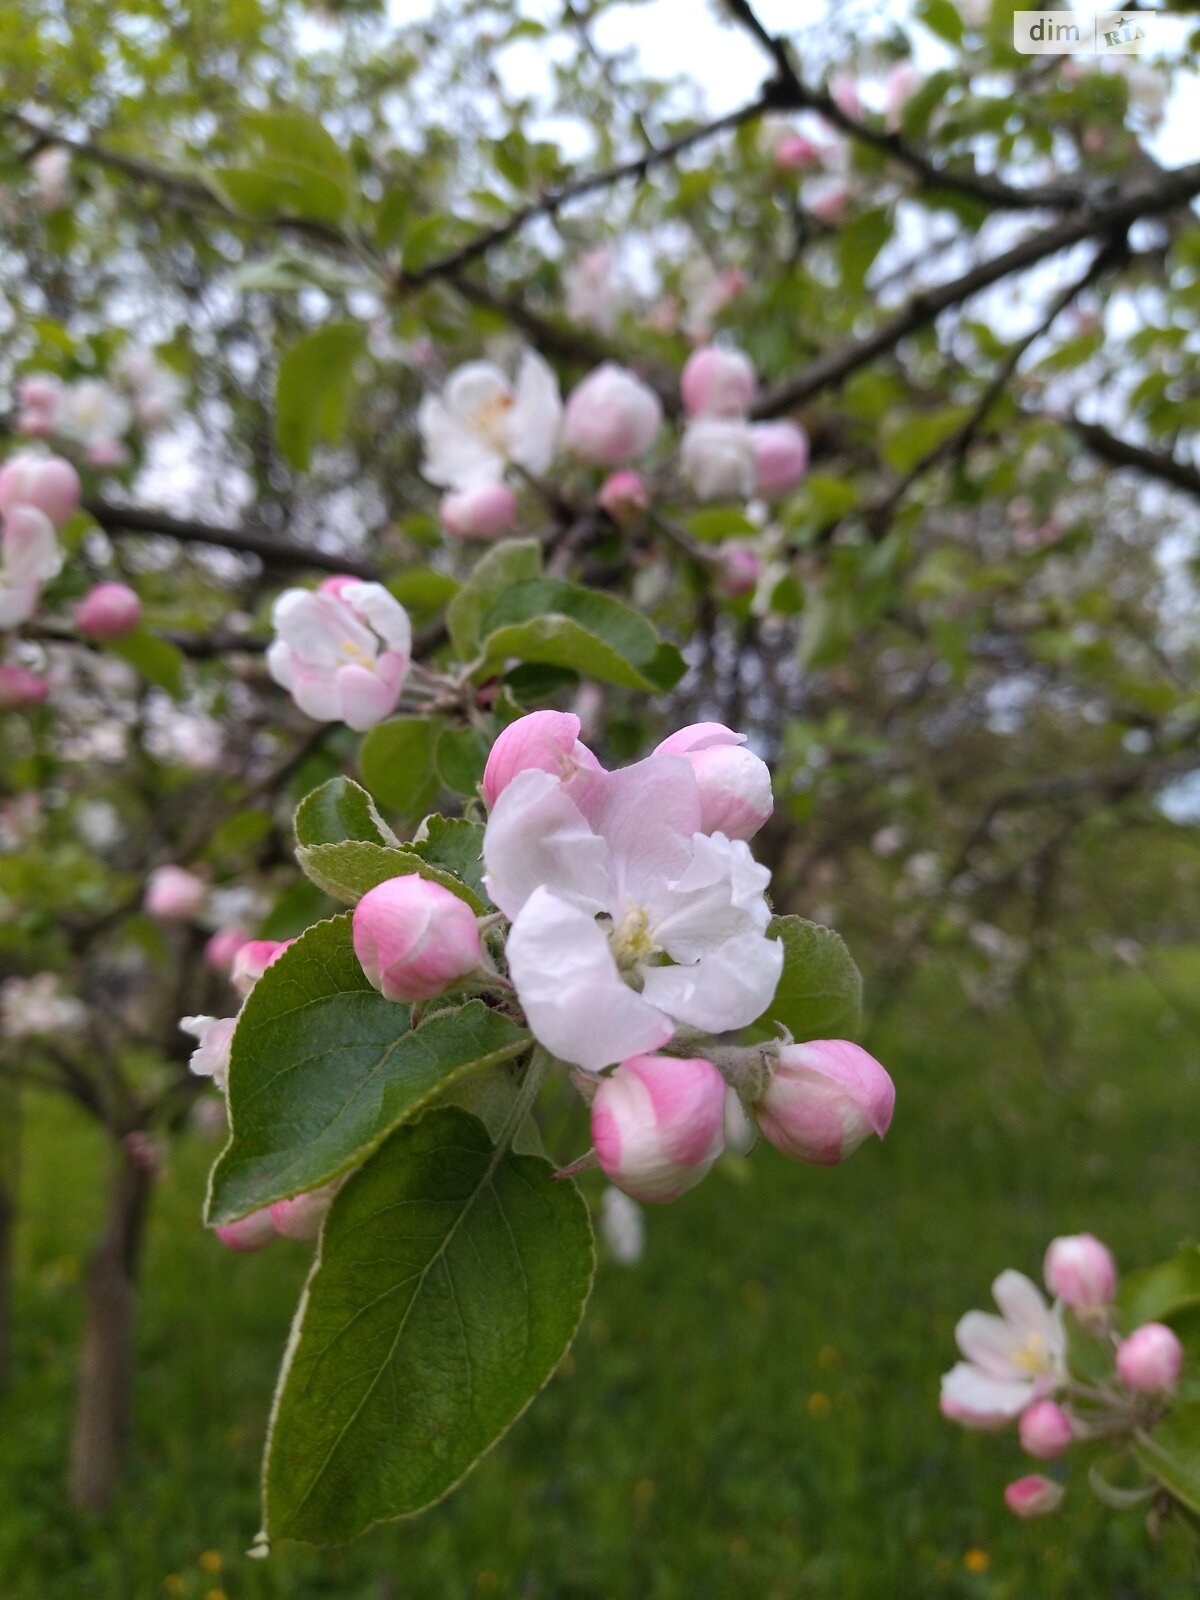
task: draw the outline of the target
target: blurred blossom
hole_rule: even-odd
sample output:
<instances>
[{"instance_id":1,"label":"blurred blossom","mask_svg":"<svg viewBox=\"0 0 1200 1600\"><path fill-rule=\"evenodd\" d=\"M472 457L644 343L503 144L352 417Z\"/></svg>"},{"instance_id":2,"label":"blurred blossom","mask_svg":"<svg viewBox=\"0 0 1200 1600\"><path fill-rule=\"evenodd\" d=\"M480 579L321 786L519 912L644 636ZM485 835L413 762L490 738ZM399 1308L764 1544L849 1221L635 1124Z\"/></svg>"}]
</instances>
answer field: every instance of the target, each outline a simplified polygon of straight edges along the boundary
<instances>
[{"instance_id":1,"label":"blurred blossom","mask_svg":"<svg viewBox=\"0 0 1200 1600\"><path fill-rule=\"evenodd\" d=\"M75 824L80 837L89 848L98 853L103 853L113 848L125 835L116 808L108 801L97 799L83 801L77 808L75 814Z\"/></svg>"},{"instance_id":2,"label":"blurred blossom","mask_svg":"<svg viewBox=\"0 0 1200 1600\"><path fill-rule=\"evenodd\" d=\"M645 1232L643 1211L636 1201L612 1185L603 1191L600 1208L600 1230L604 1240L615 1260L621 1265L634 1265L640 1261L644 1252Z\"/></svg>"},{"instance_id":3,"label":"blurred blossom","mask_svg":"<svg viewBox=\"0 0 1200 1600\"><path fill-rule=\"evenodd\" d=\"M613 333L620 312L627 299L627 290L622 282L612 252L604 247L583 252L567 269L564 275L566 311L571 320L605 334Z\"/></svg>"},{"instance_id":4,"label":"blurred blossom","mask_svg":"<svg viewBox=\"0 0 1200 1600\"><path fill-rule=\"evenodd\" d=\"M81 1001L63 992L59 976L48 971L27 978L11 977L0 986L0 1032L10 1038L18 1038L78 1031L87 1021L87 1009Z\"/></svg>"}]
</instances>

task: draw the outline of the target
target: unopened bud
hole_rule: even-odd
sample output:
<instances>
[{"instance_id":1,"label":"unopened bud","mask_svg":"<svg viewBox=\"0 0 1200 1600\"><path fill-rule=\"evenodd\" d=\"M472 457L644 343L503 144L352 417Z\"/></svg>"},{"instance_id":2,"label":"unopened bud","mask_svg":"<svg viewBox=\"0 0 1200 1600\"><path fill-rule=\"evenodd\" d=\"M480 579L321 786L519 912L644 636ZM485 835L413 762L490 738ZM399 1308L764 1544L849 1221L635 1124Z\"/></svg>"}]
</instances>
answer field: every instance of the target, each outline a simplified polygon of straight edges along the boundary
<instances>
[{"instance_id":1,"label":"unopened bud","mask_svg":"<svg viewBox=\"0 0 1200 1600\"><path fill-rule=\"evenodd\" d=\"M264 1208L234 1222L215 1227L215 1235L225 1247L238 1253L248 1253L260 1250L271 1244L277 1236L270 1208Z\"/></svg>"},{"instance_id":2,"label":"unopened bud","mask_svg":"<svg viewBox=\"0 0 1200 1600\"><path fill-rule=\"evenodd\" d=\"M325 1216L330 1208L337 1188L337 1184L332 1184L271 1205L270 1212L275 1231L282 1236L301 1241L312 1241L318 1236Z\"/></svg>"},{"instance_id":3,"label":"unopened bud","mask_svg":"<svg viewBox=\"0 0 1200 1600\"><path fill-rule=\"evenodd\" d=\"M650 499L649 488L641 474L635 471L626 469L615 472L605 480L597 494L598 504L612 520L619 524L631 521L648 507Z\"/></svg>"},{"instance_id":4,"label":"unopened bud","mask_svg":"<svg viewBox=\"0 0 1200 1600\"><path fill-rule=\"evenodd\" d=\"M871 1133L883 1138L891 1124L895 1099L894 1083L882 1065L855 1043L842 1040L824 1040L788 1045L779 1050L778 1061L754 1109L763 1135L783 1153L793 1159L820 1164L835 1164L851 1154Z\"/></svg>"},{"instance_id":5,"label":"unopened bud","mask_svg":"<svg viewBox=\"0 0 1200 1600\"><path fill-rule=\"evenodd\" d=\"M1004 1491L1004 1499L1009 1509L1023 1521L1050 1514L1058 1509L1064 1497L1064 1490L1061 1485L1040 1475L1028 1475L1009 1484Z\"/></svg>"},{"instance_id":6,"label":"unopened bud","mask_svg":"<svg viewBox=\"0 0 1200 1600\"><path fill-rule=\"evenodd\" d=\"M757 470L752 429L742 419L697 418L688 423L681 438L679 457L681 469L700 501L728 501L747 500L755 493Z\"/></svg>"},{"instance_id":7,"label":"unopened bud","mask_svg":"<svg viewBox=\"0 0 1200 1600\"><path fill-rule=\"evenodd\" d=\"M484 541L500 538L513 527L517 512L517 500L512 490L502 483L490 483L445 494L439 504L439 518L446 531L460 538Z\"/></svg>"},{"instance_id":8,"label":"unopened bud","mask_svg":"<svg viewBox=\"0 0 1200 1600\"><path fill-rule=\"evenodd\" d=\"M367 892L353 912L353 947L369 982L389 1000L411 1002L434 998L478 968L484 956L476 916L465 902L441 885L412 874L390 879Z\"/></svg>"},{"instance_id":9,"label":"unopened bud","mask_svg":"<svg viewBox=\"0 0 1200 1600\"><path fill-rule=\"evenodd\" d=\"M1063 1455L1073 1441L1074 1433L1070 1417L1064 1409L1051 1399L1035 1401L1021 1414L1018 1429L1021 1446L1030 1455L1040 1460L1054 1460Z\"/></svg>"},{"instance_id":10,"label":"unopened bud","mask_svg":"<svg viewBox=\"0 0 1200 1600\"><path fill-rule=\"evenodd\" d=\"M116 640L128 635L139 626L142 615L142 604L136 593L126 585L114 581L95 586L85 597L75 611L75 623L80 632L101 640Z\"/></svg>"},{"instance_id":11,"label":"unopened bud","mask_svg":"<svg viewBox=\"0 0 1200 1600\"><path fill-rule=\"evenodd\" d=\"M693 352L686 362L681 375L681 397L688 416L694 418L744 418L757 391L757 378L752 362L741 351L723 346L705 346Z\"/></svg>"},{"instance_id":12,"label":"unopened bud","mask_svg":"<svg viewBox=\"0 0 1200 1600\"><path fill-rule=\"evenodd\" d=\"M756 493L767 500L778 498L793 489L803 476L808 464L809 446L806 434L795 424L786 420L756 424L751 430L756 468Z\"/></svg>"},{"instance_id":13,"label":"unopened bud","mask_svg":"<svg viewBox=\"0 0 1200 1600\"><path fill-rule=\"evenodd\" d=\"M662 422L662 406L656 394L630 372L613 363L604 363L582 381L567 399L563 422L563 441L566 448L581 461L597 466L613 466L642 457L653 445Z\"/></svg>"},{"instance_id":14,"label":"unopened bud","mask_svg":"<svg viewBox=\"0 0 1200 1600\"><path fill-rule=\"evenodd\" d=\"M247 995L269 967L278 959L294 940L280 941L265 939L253 940L243 940L233 956L230 977L234 987L241 995Z\"/></svg>"},{"instance_id":15,"label":"unopened bud","mask_svg":"<svg viewBox=\"0 0 1200 1600\"><path fill-rule=\"evenodd\" d=\"M1049 1291L1075 1312L1092 1313L1105 1309L1112 1301L1117 1285L1117 1269L1111 1253L1098 1239L1089 1234L1056 1237L1048 1247L1044 1261L1044 1280Z\"/></svg>"},{"instance_id":16,"label":"unopened bud","mask_svg":"<svg viewBox=\"0 0 1200 1600\"><path fill-rule=\"evenodd\" d=\"M724 1147L725 1082L715 1067L705 1059L644 1055L629 1058L599 1083L591 1109L592 1139L601 1168L612 1183L637 1200L652 1204L674 1200L701 1181Z\"/></svg>"},{"instance_id":17,"label":"unopened bud","mask_svg":"<svg viewBox=\"0 0 1200 1600\"><path fill-rule=\"evenodd\" d=\"M46 679L18 665L0 665L0 712L32 709L45 701L49 691L49 685Z\"/></svg>"},{"instance_id":18,"label":"unopened bud","mask_svg":"<svg viewBox=\"0 0 1200 1600\"><path fill-rule=\"evenodd\" d=\"M40 511L57 527L61 527L79 508L82 490L79 478L73 466L61 457L24 453L12 457L0 470L0 513L6 514L21 505L31 506Z\"/></svg>"},{"instance_id":19,"label":"unopened bud","mask_svg":"<svg viewBox=\"0 0 1200 1600\"><path fill-rule=\"evenodd\" d=\"M151 915L164 920L190 920L202 907L208 892L208 886L202 878L178 866L168 865L154 870L148 880L144 907Z\"/></svg>"},{"instance_id":20,"label":"unopened bud","mask_svg":"<svg viewBox=\"0 0 1200 1600\"><path fill-rule=\"evenodd\" d=\"M722 832L727 838L747 840L755 835L774 812L770 773L765 763L746 747L746 736L717 723L699 723L681 729L657 745L653 754L682 756L692 767L701 795L701 831L707 834Z\"/></svg>"},{"instance_id":21,"label":"unopened bud","mask_svg":"<svg viewBox=\"0 0 1200 1600\"><path fill-rule=\"evenodd\" d=\"M1165 1324L1147 1323L1138 1328L1117 1346L1116 1365L1121 1379L1132 1389L1140 1393L1168 1394L1177 1386L1183 1362L1183 1347L1177 1335Z\"/></svg>"},{"instance_id":22,"label":"unopened bud","mask_svg":"<svg viewBox=\"0 0 1200 1600\"><path fill-rule=\"evenodd\" d=\"M531 713L513 722L499 734L493 745L484 770L482 785L485 802L491 808L502 792L521 771L532 770L548 771L566 784L581 773L601 771L600 763L592 752L579 740L580 720L575 714L544 710Z\"/></svg>"}]
</instances>

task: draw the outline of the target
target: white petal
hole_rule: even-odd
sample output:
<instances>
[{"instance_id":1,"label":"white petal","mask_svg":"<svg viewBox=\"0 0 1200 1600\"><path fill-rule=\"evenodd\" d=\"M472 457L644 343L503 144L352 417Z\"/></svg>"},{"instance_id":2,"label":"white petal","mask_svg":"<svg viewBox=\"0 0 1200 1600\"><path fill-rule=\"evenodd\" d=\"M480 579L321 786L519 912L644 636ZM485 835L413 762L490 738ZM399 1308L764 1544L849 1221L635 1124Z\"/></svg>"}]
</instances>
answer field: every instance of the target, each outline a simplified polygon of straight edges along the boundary
<instances>
[{"instance_id":1,"label":"white petal","mask_svg":"<svg viewBox=\"0 0 1200 1600\"><path fill-rule=\"evenodd\" d=\"M749 1025L765 1012L774 997L783 965L783 944L753 931L728 941L688 966L643 967L643 997L680 1022L708 1032L725 1032Z\"/></svg>"},{"instance_id":2,"label":"white petal","mask_svg":"<svg viewBox=\"0 0 1200 1600\"><path fill-rule=\"evenodd\" d=\"M26 621L35 612L40 596L40 589L38 585L11 587L0 584L0 630L14 627Z\"/></svg>"},{"instance_id":3,"label":"white petal","mask_svg":"<svg viewBox=\"0 0 1200 1600\"><path fill-rule=\"evenodd\" d=\"M371 661L378 652L378 642L347 605L329 591L314 592L301 589L292 589L283 592L276 601L272 616L273 625L278 636L287 642L306 665L336 667L346 660L346 646Z\"/></svg>"},{"instance_id":4,"label":"white petal","mask_svg":"<svg viewBox=\"0 0 1200 1600\"><path fill-rule=\"evenodd\" d=\"M960 1319L955 1332L956 1342L963 1355L992 1376L1006 1378L1027 1376L1026 1370L1018 1365L1015 1358L1026 1350L1025 1336L1004 1318L978 1311L970 1311Z\"/></svg>"},{"instance_id":5,"label":"white petal","mask_svg":"<svg viewBox=\"0 0 1200 1600\"><path fill-rule=\"evenodd\" d=\"M722 834L707 835L698 833L692 837L692 858L686 869L655 899L655 936L675 961L689 963L719 948L729 940L755 930L764 932L770 920L770 909L764 895L770 881L770 871L756 862L744 840L731 841Z\"/></svg>"},{"instance_id":6,"label":"white petal","mask_svg":"<svg viewBox=\"0 0 1200 1600\"><path fill-rule=\"evenodd\" d=\"M429 483L448 488L464 488L473 484L500 481L505 463L500 452L453 414L438 397L428 396L422 401L418 411L418 424L425 446L425 456L420 470Z\"/></svg>"},{"instance_id":7,"label":"white petal","mask_svg":"<svg viewBox=\"0 0 1200 1600\"><path fill-rule=\"evenodd\" d=\"M603 931L588 912L558 899L543 887L533 892L514 922L507 944L509 969L531 1029L539 1041L557 1057L595 1072L630 1056L654 1050L668 1042L674 1031L670 1020L622 981Z\"/></svg>"},{"instance_id":8,"label":"white petal","mask_svg":"<svg viewBox=\"0 0 1200 1600\"><path fill-rule=\"evenodd\" d=\"M503 404L512 397L511 385L500 367L489 361L473 361L462 364L449 375L443 391L443 401L448 412L455 418L469 427L477 414Z\"/></svg>"},{"instance_id":9,"label":"white petal","mask_svg":"<svg viewBox=\"0 0 1200 1600\"><path fill-rule=\"evenodd\" d=\"M1035 1334L1045 1338L1052 1332L1054 1320L1046 1300L1035 1284L1024 1274L1010 1269L1001 1273L992 1285L993 1296L1003 1317L1023 1334Z\"/></svg>"},{"instance_id":10,"label":"white petal","mask_svg":"<svg viewBox=\"0 0 1200 1600\"><path fill-rule=\"evenodd\" d=\"M700 796L692 768L681 756L650 757L616 772L595 774L577 797L578 807L596 833L604 839L608 847L614 897L609 908L618 914L629 905L645 905L662 896L663 886L685 872L692 858L692 837L699 828Z\"/></svg>"},{"instance_id":11,"label":"white petal","mask_svg":"<svg viewBox=\"0 0 1200 1600\"><path fill-rule=\"evenodd\" d=\"M556 452L563 411L557 378L545 360L534 351L527 351L523 357L517 375L514 406L509 421L510 454L513 461L533 473L543 473L550 465Z\"/></svg>"},{"instance_id":12,"label":"white petal","mask_svg":"<svg viewBox=\"0 0 1200 1600\"><path fill-rule=\"evenodd\" d=\"M412 636L411 624L407 611L382 584L369 582L344 585L340 595L354 611L369 624L385 645L408 658L411 654Z\"/></svg>"},{"instance_id":13,"label":"white petal","mask_svg":"<svg viewBox=\"0 0 1200 1600\"><path fill-rule=\"evenodd\" d=\"M941 1399L944 1412L965 1425L986 1428L1000 1427L1020 1414L1034 1397L1029 1383L992 1377L968 1362L958 1364L942 1378Z\"/></svg>"},{"instance_id":14,"label":"white petal","mask_svg":"<svg viewBox=\"0 0 1200 1600\"><path fill-rule=\"evenodd\" d=\"M486 827L483 852L491 898L510 917L515 917L535 890L543 885L593 916L611 908L607 848L603 840L592 830L555 775L535 768L519 773L500 793Z\"/></svg>"}]
</instances>

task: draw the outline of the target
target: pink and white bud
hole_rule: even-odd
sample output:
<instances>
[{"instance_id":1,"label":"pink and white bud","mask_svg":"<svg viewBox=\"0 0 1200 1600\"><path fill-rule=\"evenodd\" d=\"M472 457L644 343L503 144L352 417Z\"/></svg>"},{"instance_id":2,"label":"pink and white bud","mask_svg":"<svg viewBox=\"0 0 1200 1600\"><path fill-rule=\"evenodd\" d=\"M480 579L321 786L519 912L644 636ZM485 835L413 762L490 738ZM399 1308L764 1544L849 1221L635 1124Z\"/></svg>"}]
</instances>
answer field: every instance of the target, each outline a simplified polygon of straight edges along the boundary
<instances>
[{"instance_id":1,"label":"pink and white bud","mask_svg":"<svg viewBox=\"0 0 1200 1600\"><path fill-rule=\"evenodd\" d=\"M206 943L204 953L205 962L215 970L229 972L239 951L249 938L245 931L236 927L228 927L216 931Z\"/></svg>"},{"instance_id":2,"label":"pink and white bud","mask_svg":"<svg viewBox=\"0 0 1200 1600\"><path fill-rule=\"evenodd\" d=\"M483 484L447 493L439 504L439 519L445 531L459 538L484 541L500 538L513 528L517 514L517 500L513 491L502 482Z\"/></svg>"},{"instance_id":3,"label":"pink and white bud","mask_svg":"<svg viewBox=\"0 0 1200 1600\"><path fill-rule=\"evenodd\" d=\"M49 692L49 685L46 679L18 665L6 664L0 666L0 712L26 710L31 709L45 702Z\"/></svg>"},{"instance_id":4,"label":"pink and white bud","mask_svg":"<svg viewBox=\"0 0 1200 1600\"><path fill-rule=\"evenodd\" d=\"M1092 1313L1108 1308L1113 1298L1117 1283L1117 1268L1111 1253L1100 1241L1090 1234L1056 1237L1048 1247L1044 1261L1044 1280L1049 1291L1075 1312Z\"/></svg>"},{"instance_id":5,"label":"pink and white bud","mask_svg":"<svg viewBox=\"0 0 1200 1600\"><path fill-rule=\"evenodd\" d=\"M122 583L108 582L94 586L75 610L75 626L82 633L103 641L121 639L138 628L142 617L142 603L134 590Z\"/></svg>"},{"instance_id":6,"label":"pink and white bud","mask_svg":"<svg viewBox=\"0 0 1200 1600\"><path fill-rule=\"evenodd\" d=\"M804 171L822 165L822 150L813 141L799 134L790 134L781 139L774 152L774 163L778 171L785 172Z\"/></svg>"},{"instance_id":7,"label":"pink and white bud","mask_svg":"<svg viewBox=\"0 0 1200 1600\"><path fill-rule=\"evenodd\" d=\"M241 1253L256 1252L270 1245L278 1235L273 1222L271 1208L264 1208L236 1221L216 1227L214 1231L219 1241L228 1249Z\"/></svg>"},{"instance_id":8,"label":"pink and white bud","mask_svg":"<svg viewBox=\"0 0 1200 1600\"><path fill-rule=\"evenodd\" d=\"M615 523L622 524L632 521L648 507L650 500L649 488L641 473L627 469L615 472L605 479L597 494L597 501L601 508Z\"/></svg>"},{"instance_id":9,"label":"pink and white bud","mask_svg":"<svg viewBox=\"0 0 1200 1600\"><path fill-rule=\"evenodd\" d=\"M754 592L765 568L762 557L752 546L738 541L729 541L722 544L714 557L717 586L721 593L730 598L735 598Z\"/></svg>"},{"instance_id":10,"label":"pink and white bud","mask_svg":"<svg viewBox=\"0 0 1200 1600\"><path fill-rule=\"evenodd\" d=\"M777 1064L754 1109L763 1135L789 1158L817 1164L835 1164L850 1154L872 1133L881 1138L887 1133L894 1111L895 1091L893 1082L883 1066L859 1046L845 1040L822 1040L784 1046L779 1052Z\"/></svg>"},{"instance_id":11,"label":"pink and white bud","mask_svg":"<svg viewBox=\"0 0 1200 1600\"><path fill-rule=\"evenodd\" d=\"M324 1218L330 1208L337 1189L337 1184L331 1184L293 1198L273 1203L269 1210L275 1230L281 1236L300 1241L313 1241L319 1235Z\"/></svg>"},{"instance_id":12,"label":"pink and white bud","mask_svg":"<svg viewBox=\"0 0 1200 1600\"><path fill-rule=\"evenodd\" d=\"M257 982L295 940L278 941L267 939L253 940L244 940L238 947L232 959L230 977L234 987L241 995L247 995Z\"/></svg>"},{"instance_id":13,"label":"pink and white bud","mask_svg":"<svg viewBox=\"0 0 1200 1600\"><path fill-rule=\"evenodd\" d=\"M845 181L840 179L832 179L827 181L822 180L806 193L805 200L809 212L826 226L834 227L841 221L847 210L853 197L853 191Z\"/></svg>"},{"instance_id":14,"label":"pink and white bud","mask_svg":"<svg viewBox=\"0 0 1200 1600\"><path fill-rule=\"evenodd\" d=\"M1021 1446L1030 1455L1037 1459L1050 1461L1060 1458L1073 1442L1074 1432L1070 1417L1066 1411L1053 1400L1044 1399L1033 1402L1020 1416L1018 1429Z\"/></svg>"},{"instance_id":15,"label":"pink and white bud","mask_svg":"<svg viewBox=\"0 0 1200 1600\"><path fill-rule=\"evenodd\" d=\"M606 362L585 378L569 396L564 412L563 441L566 448L582 462L598 466L615 466L639 458L652 448L662 423L662 406L656 393L627 370L611 362Z\"/></svg>"},{"instance_id":16,"label":"pink and white bud","mask_svg":"<svg viewBox=\"0 0 1200 1600\"><path fill-rule=\"evenodd\" d=\"M73 466L63 458L22 453L12 457L0 470L0 513L8 514L18 506L31 506L48 518L56 527L60 527L79 509L82 491L79 478Z\"/></svg>"},{"instance_id":17,"label":"pink and white bud","mask_svg":"<svg viewBox=\"0 0 1200 1600\"><path fill-rule=\"evenodd\" d=\"M51 374L31 373L18 380L16 387L18 409L16 432L27 437L46 437L54 432L62 403L64 390L61 381Z\"/></svg>"},{"instance_id":18,"label":"pink and white bud","mask_svg":"<svg viewBox=\"0 0 1200 1600\"><path fill-rule=\"evenodd\" d=\"M1177 1335L1165 1324L1147 1323L1137 1329L1118 1345L1115 1359L1119 1375L1127 1386L1139 1393L1168 1394L1177 1387L1183 1362L1183 1347Z\"/></svg>"},{"instance_id":19,"label":"pink and white bud","mask_svg":"<svg viewBox=\"0 0 1200 1600\"><path fill-rule=\"evenodd\" d=\"M746 415L757 391L757 377L752 363L746 355L735 348L709 345L698 349L688 358L681 375L681 396L686 413L692 418L741 418Z\"/></svg>"},{"instance_id":20,"label":"pink and white bud","mask_svg":"<svg viewBox=\"0 0 1200 1600\"><path fill-rule=\"evenodd\" d=\"M698 723L679 730L656 746L653 755L677 755L690 762L701 795L701 831L706 834L723 833L727 838L750 840L773 814L773 799L770 773L764 761L747 748L746 736L717 723Z\"/></svg>"},{"instance_id":21,"label":"pink and white bud","mask_svg":"<svg viewBox=\"0 0 1200 1600\"><path fill-rule=\"evenodd\" d=\"M355 907L352 924L354 949L369 983L390 1000L412 1002L434 998L478 968L484 957L476 916L465 902L441 885L411 874L390 879L370 890Z\"/></svg>"},{"instance_id":22,"label":"pink and white bud","mask_svg":"<svg viewBox=\"0 0 1200 1600\"><path fill-rule=\"evenodd\" d=\"M539 769L554 774L565 784L582 774L602 771L598 758L579 739L581 725L579 717L572 713L544 710L531 713L511 723L496 738L485 766L482 783L485 802L490 809L503 791L520 772Z\"/></svg>"},{"instance_id":23,"label":"pink and white bud","mask_svg":"<svg viewBox=\"0 0 1200 1600\"><path fill-rule=\"evenodd\" d=\"M864 110L858 88L853 78L847 74L838 72L833 75L829 84L830 96L839 109L847 116L856 120L861 119Z\"/></svg>"},{"instance_id":24,"label":"pink and white bud","mask_svg":"<svg viewBox=\"0 0 1200 1600\"><path fill-rule=\"evenodd\" d=\"M198 1076L209 1077L223 1093L227 1087L232 1040L237 1021L237 1017L217 1018L206 1014L182 1017L179 1023L180 1030L191 1035L198 1042L189 1060L189 1070Z\"/></svg>"},{"instance_id":25,"label":"pink and white bud","mask_svg":"<svg viewBox=\"0 0 1200 1600\"><path fill-rule=\"evenodd\" d=\"M753 431L745 421L716 418L697 418L686 425L680 445L680 468L700 500L707 501L745 501L755 493L757 476Z\"/></svg>"},{"instance_id":26,"label":"pink and white bud","mask_svg":"<svg viewBox=\"0 0 1200 1600\"><path fill-rule=\"evenodd\" d=\"M69 182L70 154L64 147L52 146L39 151L30 162L30 169L34 176L38 206L45 212L51 213L62 208L66 202Z\"/></svg>"},{"instance_id":27,"label":"pink and white bud","mask_svg":"<svg viewBox=\"0 0 1200 1600\"><path fill-rule=\"evenodd\" d=\"M1061 1505L1065 1492L1062 1486L1040 1475L1028 1475L1012 1482L1005 1488L1004 1495L1005 1502L1012 1513L1024 1521L1053 1513Z\"/></svg>"},{"instance_id":28,"label":"pink and white bud","mask_svg":"<svg viewBox=\"0 0 1200 1600\"><path fill-rule=\"evenodd\" d=\"M756 493L764 499L775 499L789 492L802 478L808 466L809 446L807 435L794 423L784 420L754 425L751 430L756 469Z\"/></svg>"},{"instance_id":29,"label":"pink and white bud","mask_svg":"<svg viewBox=\"0 0 1200 1600\"><path fill-rule=\"evenodd\" d=\"M29 587L38 587L61 572L63 558L53 523L45 513L30 504L15 504L3 513L3 532L0 544L3 554L3 566L0 581L9 590L23 590Z\"/></svg>"},{"instance_id":30,"label":"pink and white bud","mask_svg":"<svg viewBox=\"0 0 1200 1600\"><path fill-rule=\"evenodd\" d=\"M725 1080L707 1059L642 1055L629 1058L600 1082L591 1106L591 1137L602 1170L612 1183L635 1199L649 1204L674 1200L700 1182L724 1149Z\"/></svg>"},{"instance_id":31,"label":"pink and white bud","mask_svg":"<svg viewBox=\"0 0 1200 1600\"><path fill-rule=\"evenodd\" d=\"M163 920L190 920L200 911L208 893L208 885L201 877L175 865L167 865L152 871L147 882L145 909L153 916Z\"/></svg>"}]
</instances>

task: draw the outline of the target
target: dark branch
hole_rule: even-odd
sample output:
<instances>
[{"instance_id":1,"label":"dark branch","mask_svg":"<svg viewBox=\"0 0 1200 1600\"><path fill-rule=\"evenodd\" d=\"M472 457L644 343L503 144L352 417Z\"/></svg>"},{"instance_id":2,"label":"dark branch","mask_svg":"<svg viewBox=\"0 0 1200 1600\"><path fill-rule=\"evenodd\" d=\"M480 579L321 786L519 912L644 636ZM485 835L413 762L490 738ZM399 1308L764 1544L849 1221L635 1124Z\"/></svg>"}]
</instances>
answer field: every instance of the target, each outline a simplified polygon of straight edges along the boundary
<instances>
[{"instance_id":1,"label":"dark branch","mask_svg":"<svg viewBox=\"0 0 1200 1600\"><path fill-rule=\"evenodd\" d=\"M1109 432L1100 425L1072 417L1069 424L1073 432L1092 453L1114 466L1129 467L1181 489L1200 500L1200 471L1191 465L1169 454L1157 452L1129 442Z\"/></svg>"}]
</instances>

